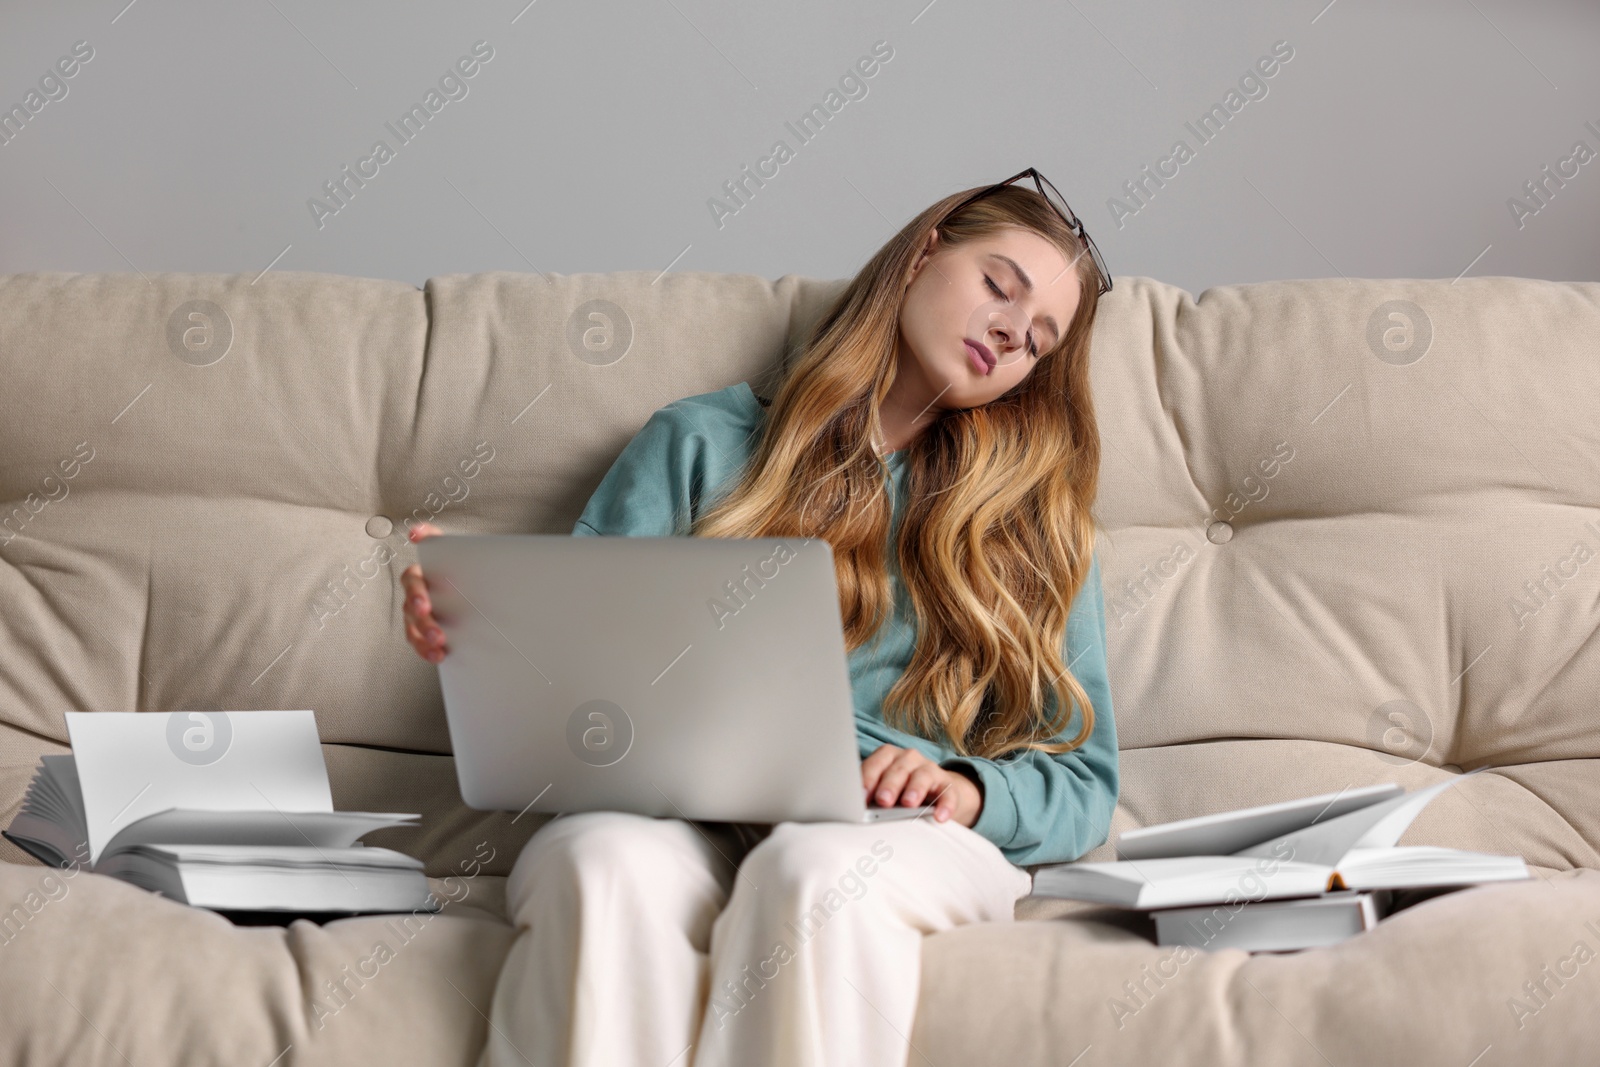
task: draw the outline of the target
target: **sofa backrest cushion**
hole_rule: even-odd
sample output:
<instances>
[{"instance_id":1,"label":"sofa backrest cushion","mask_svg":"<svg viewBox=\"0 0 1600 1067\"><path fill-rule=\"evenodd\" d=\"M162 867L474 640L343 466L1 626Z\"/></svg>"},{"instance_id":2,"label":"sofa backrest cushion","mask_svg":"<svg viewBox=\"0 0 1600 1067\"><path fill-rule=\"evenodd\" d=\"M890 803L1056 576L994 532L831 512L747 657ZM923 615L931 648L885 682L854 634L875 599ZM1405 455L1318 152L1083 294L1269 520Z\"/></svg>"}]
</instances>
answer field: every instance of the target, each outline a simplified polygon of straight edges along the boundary
<instances>
[{"instance_id":1,"label":"sofa backrest cushion","mask_svg":"<svg viewBox=\"0 0 1600 1067\"><path fill-rule=\"evenodd\" d=\"M563 276L502 272L434 277L423 287L313 273L137 275L37 273L0 276L0 820L9 821L40 753L65 751L64 711L310 708L316 712L339 807L424 811L424 828L366 837L423 855L435 875L494 840L507 867L538 820L460 806L436 673L403 642L398 573L417 558L405 531L422 519L460 533L567 532L614 457L656 408L746 379L763 392L844 280L647 271ZM1426 280L1319 279L1217 287L1200 295L1134 276L1103 300L1095 334L1094 382L1103 446L1098 512L1115 714L1124 754L1185 752L1198 743L1282 740L1300 745L1279 776L1253 774L1220 804L1173 784L1125 776L1123 825L1319 791L1336 752L1366 760L1344 777L1389 780L1407 768L1562 765L1600 759L1597 603L1600 285L1505 278ZM1593 850L1599 828L1600 787L1590 771L1549 806Z\"/></svg>"}]
</instances>

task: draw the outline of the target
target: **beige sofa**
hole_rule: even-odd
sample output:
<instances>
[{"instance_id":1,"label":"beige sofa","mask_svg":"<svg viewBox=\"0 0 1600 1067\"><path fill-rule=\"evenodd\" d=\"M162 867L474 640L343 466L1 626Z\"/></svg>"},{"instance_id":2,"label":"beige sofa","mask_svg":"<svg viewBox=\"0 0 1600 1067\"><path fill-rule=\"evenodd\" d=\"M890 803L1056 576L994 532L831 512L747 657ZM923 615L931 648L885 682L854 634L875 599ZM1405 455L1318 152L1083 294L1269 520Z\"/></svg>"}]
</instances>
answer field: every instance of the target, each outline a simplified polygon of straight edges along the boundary
<instances>
[{"instance_id":1,"label":"beige sofa","mask_svg":"<svg viewBox=\"0 0 1600 1067\"><path fill-rule=\"evenodd\" d=\"M1600 285L1497 278L1291 281L1187 291L1128 276L1102 304L1093 372L1104 443L1100 546L1124 786L1111 837L1136 825L1388 780L1414 788L1483 764L1495 767L1437 798L1402 840L1524 855L1537 879L1437 896L1338 947L1281 956L1159 949L1139 920L1037 897L1018 902L1017 923L962 927L927 939L913 1064L1441 1064L1599 1062L1592 1008L1600 989L1600 561ZM66 752L65 710L314 708L338 808L424 812L421 829L375 832L365 840L422 856L446 907L437 917L242 927L99 875L54 873L0 841L0 1062L11 1065L477 1063L492 991L515 931L502 917L504 876L542 817L476 812L459 802L436 673L402 641L397 573L416 558L404 524L424 518L452 532L566 532L616 453L655 408L746 379L760 391L841 281L708 274L452 275L412 285L311 273L88 275L43 272L0 277L0 826L10 821L41 754Z\"/></svg>"}]
</instances>

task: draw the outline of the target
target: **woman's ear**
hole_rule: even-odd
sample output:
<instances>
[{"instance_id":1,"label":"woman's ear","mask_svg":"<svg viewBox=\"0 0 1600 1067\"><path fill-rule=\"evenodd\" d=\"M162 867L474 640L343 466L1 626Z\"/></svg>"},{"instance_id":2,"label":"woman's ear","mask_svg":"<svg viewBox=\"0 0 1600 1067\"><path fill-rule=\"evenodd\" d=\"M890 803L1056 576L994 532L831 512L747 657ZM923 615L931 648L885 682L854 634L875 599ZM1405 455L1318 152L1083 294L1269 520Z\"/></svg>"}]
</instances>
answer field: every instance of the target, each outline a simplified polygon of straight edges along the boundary
<instances>
[{"instance_id":1,"label":"woman's ear","mask_svg":"<svg viewBox=\"0 0 1600 1067\"><path fill-rule=\"evenodd\" d=\"M906 279L907 286L911 281L936 250L940 236L938 228L931 229L912 265Z\"/></svg>"}]
</instances>

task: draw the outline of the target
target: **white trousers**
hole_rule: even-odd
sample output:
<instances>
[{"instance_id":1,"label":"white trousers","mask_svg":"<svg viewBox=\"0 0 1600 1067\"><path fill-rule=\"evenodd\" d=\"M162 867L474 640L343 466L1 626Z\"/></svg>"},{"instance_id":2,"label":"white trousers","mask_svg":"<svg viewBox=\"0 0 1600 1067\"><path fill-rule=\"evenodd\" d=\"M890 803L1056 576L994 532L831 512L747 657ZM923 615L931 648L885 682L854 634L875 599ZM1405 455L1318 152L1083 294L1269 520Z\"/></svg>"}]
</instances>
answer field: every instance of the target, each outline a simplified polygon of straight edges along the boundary
<instances>
[{"instance_id":1,"label":"white trousers","mask_svg":"<svg viewBox=\"0 0 1600 1067\"><path fill-rule=\"evenodd\" d=\"M918 1002L922 937L966 922L1012 922L1015 901L1030 891L1030 876L971 828L926 817L878 824L702 822L604 811L562 815L543 825L526 844L507 881L507 912L517 931L493 996L488 1041L479 1067L767 1067L900 1067L908 1063L910 1036Z\"/></svg>"}]
</instances>

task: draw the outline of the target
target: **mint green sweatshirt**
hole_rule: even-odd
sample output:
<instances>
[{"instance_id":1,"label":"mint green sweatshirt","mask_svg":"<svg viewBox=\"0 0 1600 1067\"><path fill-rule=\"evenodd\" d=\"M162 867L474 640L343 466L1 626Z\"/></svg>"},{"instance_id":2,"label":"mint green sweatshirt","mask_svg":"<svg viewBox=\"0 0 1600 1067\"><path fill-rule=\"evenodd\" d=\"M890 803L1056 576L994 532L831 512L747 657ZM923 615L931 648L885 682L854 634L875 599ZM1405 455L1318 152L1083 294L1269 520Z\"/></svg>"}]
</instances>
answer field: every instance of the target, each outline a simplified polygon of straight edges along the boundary
<instances>
[{"instance_id":1,"label":"mint green sweatshirt","mask_svg":"<svg viewBox=\"0 0 1600 1067\"><path fill-rule=\"evenodd\" d=\"M882 715L883 698L911 660L917 625L891 549L888 557L895 610L880 632L848 655L860 755L864 758L884 744L917 749L944 768L968 767L983 784L984 804L973 830L995 844L1010 862L1018 866L1070 861L1106 840L1119 788L1117 746L1106 664L1104 607L1097 551L1085 583L1070 609L1063 660L1086 690L1095 711L1095 725L1087 741L1076 750L1055 755L1029 750L998 760L957 755L946 743L903 732L888 725ZM716 501L754 449L767 412L746 382L725 389L681 399L655 412L619 455L589 501L573 530L575 536L666 536L684 533L705 500ZM892 490L891 547L903 512L904 451L887 456ZM1070 740L1081 726L1081 713L1075 710L1069 728L1055 740Z\"/></svg>"}]
</instances>

